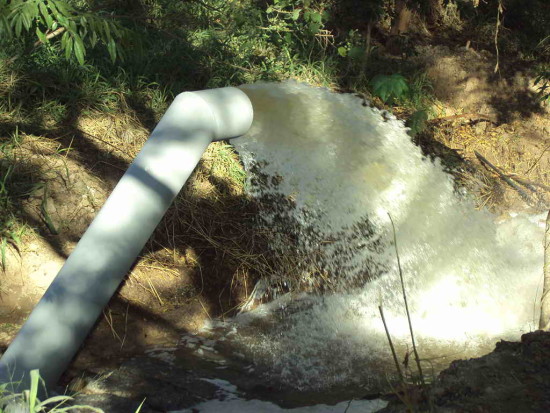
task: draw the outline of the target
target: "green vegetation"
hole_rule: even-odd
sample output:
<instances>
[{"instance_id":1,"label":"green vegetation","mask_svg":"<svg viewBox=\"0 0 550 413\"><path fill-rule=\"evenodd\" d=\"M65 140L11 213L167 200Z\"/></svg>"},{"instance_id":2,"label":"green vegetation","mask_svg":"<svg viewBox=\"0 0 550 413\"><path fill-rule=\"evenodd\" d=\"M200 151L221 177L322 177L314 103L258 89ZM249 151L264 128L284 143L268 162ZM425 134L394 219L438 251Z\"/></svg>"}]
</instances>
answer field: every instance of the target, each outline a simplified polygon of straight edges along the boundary
<instances>
[{"instance_id":1,"label":"green vegetation","mask_svg":"<svg viewBox=\"0 0 550 413\"><path fill-rule=\"evenodd\" d=\"M73 399L68 396L55 396L42 401L39 400L38 396L40 388L43 384L37 369L30 372L30 388L20 393L14 393L10 390L11 384L2 384L0 387L0 413L12 411L23 411L31 413L49 412L56 413L66 412L78 410L81 411L83 410L93 412L102 413L102 410L89 406L69 406L68 403Z\"/></svg>"},{"instance_id":2,"label":"green vegetation","mask_svg":"<svg viewBox=\"0 0 550 413\"><path fill-rule=\"evenodd\" d=\"M82 133L79 123L82 118L108 116L134 122L149 130L154 126L172 98L181 91L291 78L344 91L357 92L406 118L412 137L422 133L434 112L433 88L423 68L414 58L417 45L439 38L443 44L470 42L477 50L499 51L501 72L514 63L531 68L542 100L550 100L550 35L550 6L543 0L534 0L527 5L519 0L465 0L446 2L438 0L379 0L367 2L324 0L276 0L261 2L250 0L208 0L131 2L118 0L0 0L0 242L1 266L6 266L6 250L10 245L16 249L29 226L21 216L21 201L45 185L44 180L27 161L25 154L15 155L22 136L36 136L50 140ZM52 235L58 231L43 207L42 218ZM109 143L123 153L133 153L124 141ZM232 169L227 171L233 179L244 183L243 173ZM62 151L73 150L65 144L60 146Z\"/></svg>"},{"instance_id":3,"label":"green vegetation","mask_svg":"<svg viewBox=\"0 0 550 413\"><path fill-rule=\"evenodd\" d=\"M174 95L181 91L291 78L344 91L358 92L406 118L413 136L422 132L433 113L433 88L422 67L414 58L417 45L438 39L443 44L472 44L477 49L494 53L498 47L501 71L516 63L531 69L542 100L549 100L550 5L543 0L535 0L528 3L518 0L461 0L446 2L438 0L379 0L367 2L324 0L276 0L261 2L250 0L208 0L131 2L118 0L0 0L0 206L2 210L0 225L2 258L8 245L16 246L26 227L18 215L19 202L42 185L40 177L25 167L25 159L16 159L12 148L19 144L18 134L54 139L76 133L80 118L88 116L111 116L132 119L147 129L152 129ZM128 152L124 142L114 142L121 152Z\"/></svg>"}]
</instances>

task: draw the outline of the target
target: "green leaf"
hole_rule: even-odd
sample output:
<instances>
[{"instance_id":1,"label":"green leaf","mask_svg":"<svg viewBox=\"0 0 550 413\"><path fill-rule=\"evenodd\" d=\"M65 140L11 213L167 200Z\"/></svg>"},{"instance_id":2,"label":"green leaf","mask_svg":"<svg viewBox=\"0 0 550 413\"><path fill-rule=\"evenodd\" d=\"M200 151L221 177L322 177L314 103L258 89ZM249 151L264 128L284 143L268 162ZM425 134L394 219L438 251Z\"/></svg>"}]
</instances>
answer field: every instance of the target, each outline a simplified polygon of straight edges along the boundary
<instances>
[{"instance_id":1,"label":"green leaf","mask_svg":"<svg viewBox=\"0 0 550 413\"><path fill-rule=\"evenodd\" d=\"M284 41L285 39L286 44L290 44L292 42L292 38L291 33L287 32L286 32L284 36Z\"/></svg>"},{"instance_id":2,"label":"green leaf","mask_svg":"<svg viewBox=\"0 0 550 413\"><path fill-rule=\"evenodd\" d=\"M69 21L67 18L60 14L58 14L57 13L56 18L58 22L58 23L65 27L68 27L69 25Z\"/></svg>"},{"instance_id":3,"label":"green leaf","mask_svg":"<svg viewBox=\"0 0 550 413\"><path fill-rule=\"evenodd\" d=\"M107 46L108 51L112 62L114 63L116 59L116 46L115 41L111 38Z\"/></svg>"},{"instance_id":4,"label":"green leaf","mask_svg":"<svg viewBox=\"0 0 550 413\"><path fill-rule=\"evenodd\" d=\"M403 98L409 89L406 79L399 74L394 74L390 76L384 75L378 75L373 78L370 83L374 95L379 97L385 103L389 102L390 104L395 99Z\"/></svg>"},{"instance_id":5,"label":"green leaf","mask_svg":"<svg viewBox=\"0 0 550 413\"><path fill-rule=\"evenodd\" d=\"M355 46L351 48L349 52L349 57L353 59L361 59L364 55L364 49L360 47L356 46Z\"/></svg>"},{"instance_id":6,"label":"green leaf","mask_svg":"<svg viewBox=\"0 0 550 413\"><path fill-rule=\"evenodd\" d=\"M11 38L12 34L12 31L10 30L10 26L6 16L0 16L0 33L4 36L8 38Z\"/></svg>"},{"instance_id":7,"label":"green leaf","mask_svg":"<svg viewBox=\"0 0 550 413\"><path fill-rule=\"evenodd\" d=\"M52 28L54 30L56 30L51 27L53 26L53 20L50 14L50 12L44 3L45 2L40 1L38 5L41 13L43 17L43 20L45 24L48 28Z\"/></svg>"},{"instance_id":8,"label":"green leaf","mask_svg":"<svg viewBox=\"0 0 550 413\"><path fill-rule=\"evenodd\" d=\"M25 9L24 8L21 14L20 13L20 18L23 23L24 28L27 30L30 28L31 22L31 21L28 14L27 14Z\"/></svg>"},{"instance_id":9,"label":"green leaf","mask_svg":"<svg viewBox=\"0 0 550 413\"><path fill-rule=\"evenodd\" d=\"M347 55L347 48L345 47L339 47L337 50L339 55L343 57L346 57Z\"/></svg>"},{"instance_id":10,"label":"green leaf","mask_svg":"<svg viewBox=\"0 0 550 413\"><path fill-rule=\"evenodd\" d=\"M319 23L320 24L322 20L322 18L321 14L316 12L312 12L310 16L311 20L311 22L315 23Z\"/></svg>"},{"instance_id":11,"label":"green leaf","mask_svg":"<svg viewBox=\"0 0 550 413\"><path fill-rule=\"evenodd\" d=\"M69 17L72 11L72 7L65 2L60 0L54 1L56 0L48 0L49 3L55 3L55 5L57 9L63 16L68 17Z\"/></svg>"},{"instance_id":12,"label":"green leaf","mask_svg":"<svg viewBox=\"0 0 550 413\"><path fill-rule=\"evenodd\" d=\"M42 43L47 43L48 41L46 36L37 26L36 31L37 36Z\"/></svg>"},{"instance_id":13,"label":"green leaf","mask_svg":"<svg viewBox=\"0 0 550 413\"><path fill-rule=\"evenodd\" d=\"M122 61L124 61L124 59L125 53L124 55L124 50L120 44L116 43L116 45L117 57Z\"/></svg>"},{"instance_id":14,"label":"green leaf","mask_svg":"<svg viewBox=\"0 0 550 413\"><path fill-rule=\"evenodd\" d=\"M35 407L38 401L37 396L39 380L39 373L37 369L35 369L30 371L30 387L29 398L28 403L29 411L33 413L35 412Z\"/></svg>"},{"instance_id":15,"label":"green leaf","mask_svg":"<svg viewBox=\"0 0 550 413\"><path fill-rule=\"evenodd\" d=\"M90 40L91 46L93 49L96 45L98 41L98 37L96 32L94 31L92 31L91 39Z\"/></svg>"},{"instance_id":16,"label":"green leaf","mask_svg":"<svg viewBox=\"0 0 550 413\"><path fill-rule=\"evenodd\" d=\"M57 8L54 1L48 1L48 7L51 12L50 15L53 15L57 20L57 16L60 15L61 15L61 13Z\"/></svg>"},{"instance_id":17,"label":"green leaf","mask_svg":"<svg viewBox=\"0 0 550 413\"><path fill-rule=\"evenodd\" d=\"M319 32L321 25L318 23L311 22L308 27L310 33L312 34L316 34Z\"/></svg>"},{"instance_id":18,"label":"green leaf","mask_svg":"<svg viewBox=\"0 0 550 413\"><path fill-rule=\"evenodd\" d=\"M16 37L20 37L21 36L22 26L22 16L20 15L16 15L13 20L15 24L14 25Z\"/></svg>"},{"instance_id":19,"label":"green leaf","mask_svg":"<svg viewBox=\"0 0 550 413\"><path fill-rule=\"evenodd\" d=\"M105 37L106 41L110 42L112 40L111 36L110 27L109 23L106 21L104 21L104 27Z\"/></svg>"},{"instance_id":20,"label":"green leaf","mask_svg":"<svg viewBox=\"0 0 550 413\"><path fill-rule=\"evenodd\" d=\"M406 126L410 128L409 133L413 138L419 133L425 130L427 124L428 118L428 114L426 110L418 110L412 114L410 118L406 121Z\"/></svg>"},{"instance_id":21,"label":"green leaf","mask_svg":"<svg viewBox=\"0 0 550 413\"><path fill-rule=\"evenodd\" d=\"M81 37L76 34L73 35L74 43L74 50L77 60L80 65L84 65L85 48Z\"/></svg>"},{"instance_id":22,"label":"green leaf","mask_svg":"<svg viewBox=\"0 0 550 413\"><path fill-rule=\"evenodd\" d=\"M67 46L67 42L69 35L69 33L68 32L64 32L61 38L61 47L64 51L65 50Z\"/></svg>"},{"instance_id":23,"label":"green leaf","mask_svg":"<svg viewBox=\"0 0 550 413\"><path fill-rule=\"evenodd\" d=\"M2 238L0 244L1 265L1 266L4 271L6 268L6 256L7 244L7 240L6 238Z\"/></svg>"},{"instance_id":24,"label":"green leaf","mask_svg":"<svg viewBox=\"0 0 550 413\"><path fill-rule=\"evenodd\" d=\"M297 21L300 15L300 9L295 9L292 14L292 20L296 21L296 19Z\"/></svg>"},{"instance_id":25,"label":"green leaf","mask_svg":"<svg viewBox=\"0 0 550 413\"><path fill-rule=\"evenodd\" d=\"M68 61L69 60L73 50L73 42L74 44L72 37L70 37L68 36L67 38L65 50L65 57Z\"/></svg>"},{"instance_id":26,"label":"green leaf","mask_svg":"<svg viewBox=\"0 0 550 413\"><path fill-rule=\"evenodd\" d=\"M78 29L76 24L74 20L68 20L67 23L68 23L67 26L70 31L74 33L77 33Z\"/></svg>"},{"instance_id":27,"label":"green leaf","mask_svg":"<svg viewBox=\"0 0 550 413\"><path fill-rule=\"evenodd\" d=\"M121 33L118 28L116 23L112 23L111 22L110 27L115 36L119 38L122 37L121 34Z\"/></svg>"}]
</instances>

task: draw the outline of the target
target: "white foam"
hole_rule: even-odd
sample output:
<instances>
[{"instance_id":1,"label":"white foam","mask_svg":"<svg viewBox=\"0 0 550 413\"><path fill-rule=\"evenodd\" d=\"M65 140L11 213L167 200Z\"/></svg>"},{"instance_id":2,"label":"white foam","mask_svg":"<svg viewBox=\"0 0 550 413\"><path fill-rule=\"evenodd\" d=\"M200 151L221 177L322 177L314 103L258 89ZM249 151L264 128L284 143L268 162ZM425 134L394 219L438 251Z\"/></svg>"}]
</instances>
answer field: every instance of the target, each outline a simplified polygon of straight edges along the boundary
<instances>
[{"instance_id":1,"label":"white foam","mask_svg":"<svg viewBox=\"0 0 550 413\"><path fill-rule=\"evenodd\" d=\"M405 315L388 212L395 222L399 250L414 328L423 354L451 353L467 349L474 352L483 345L501 338L518 338L520 334L536 328L543 256L541 218L518 214L497 225L495 216L486 211L476 211L470 201L454 193L452 177L444 172L439 162L425 159L410 139L401 121L383 119L379 111L363 107L357 98L291 82L279 84L257 84L243 88L253 102L255 117L250 134L234 142L248 170L257 162L262 162L262 173L280 177L278 186L261 186L249 181L251 195L281 194L297 206L285 216L300 224L302 229L293 229L305 261L314 254L318 264L339 283L357 286L357 281L369 271L377 279L357 288L315 299L303 310L283 313L275 328L260 333L240 327L237 336L248 355L297 388L316 388L353 381L354 370L367 368L381 358L390 359L378 307L382 303L390 331L400 347L400 358L409 340L408 324ZM260 212L267 226L284 233L281 223L285 217L280 210ZM255 314L264 318L274 314L280 306L275 303L255 310L242 318L248 320ZM282 254L289 252L284 242L272 247ZM366 216L370 230L356 228L365 223Z\"/></svg>"}]
</instances>

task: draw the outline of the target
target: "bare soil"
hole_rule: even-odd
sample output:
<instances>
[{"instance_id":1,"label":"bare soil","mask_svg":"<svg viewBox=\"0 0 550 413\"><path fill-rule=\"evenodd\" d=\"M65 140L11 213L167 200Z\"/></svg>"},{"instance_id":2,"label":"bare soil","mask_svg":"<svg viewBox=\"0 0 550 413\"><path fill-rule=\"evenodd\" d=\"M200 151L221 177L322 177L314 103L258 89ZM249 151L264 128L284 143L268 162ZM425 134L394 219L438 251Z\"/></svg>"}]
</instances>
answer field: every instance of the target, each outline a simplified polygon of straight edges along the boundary
<instances>
[{"instance_id":1,"label":"bare soil","mask_svg":"<svg viewBox=\"0 0 550 413\"><path fill-rule=\"evenodd\" d=\"M487 207L498 213L523 210L540 211L550 207L550 107L544 105L538 100L533 75L514 64L502 65L499 73L494 73L495 59L491 53L463 48L450 49L446 46L418 46L418 55L414 59L425 68L438 101L434 105L435 118L430 121L428 130L417 137L417 143L430 155L437 155L476 196L479 207ZM532 186L518 185L528 198L509 185L503 178L476 157L476 151L502 172L505 176L531 183Z\"/></svg>"}]
</instances>

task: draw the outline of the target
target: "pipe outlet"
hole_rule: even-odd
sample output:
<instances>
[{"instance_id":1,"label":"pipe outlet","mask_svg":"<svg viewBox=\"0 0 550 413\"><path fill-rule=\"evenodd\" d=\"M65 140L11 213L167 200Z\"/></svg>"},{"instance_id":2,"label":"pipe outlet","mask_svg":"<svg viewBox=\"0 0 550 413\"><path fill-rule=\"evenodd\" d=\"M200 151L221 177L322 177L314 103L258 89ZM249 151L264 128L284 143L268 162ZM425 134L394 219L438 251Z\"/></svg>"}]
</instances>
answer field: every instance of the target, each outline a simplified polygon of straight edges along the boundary
<instances>
[{"instance_id":1,"label":"pipe outlet","mask_svg":"<svg viewBox=\"0 0 550 413\"><path fill-rule=\"evenodd\" d=\"M48 289L0 360L0 383L11 383L10 390L19 391L29 388L29 371L38 368L47 388L53 387L67 367L126 274L165 213L193 171L207 147L212 141L240 136L248 131L252 122L253 112L250 100L239 88L224 88L179 94L164 115L139 153L85 233Z\"/></svg>"}]
</instances>

